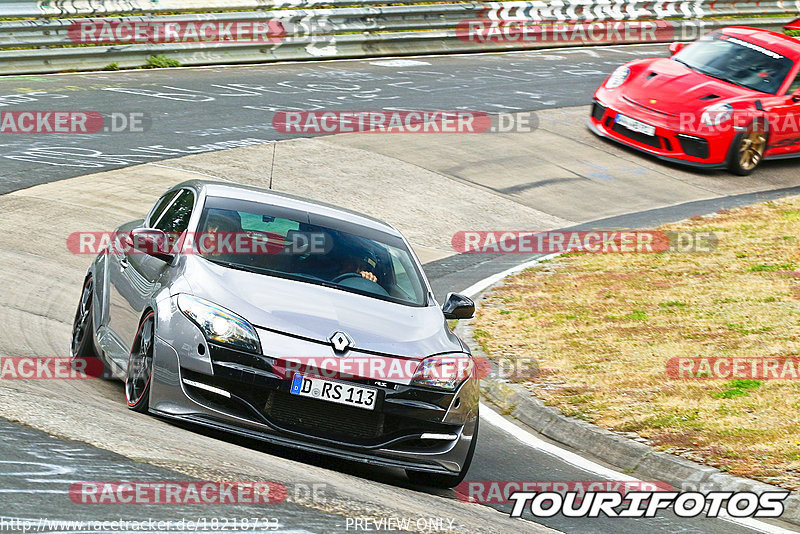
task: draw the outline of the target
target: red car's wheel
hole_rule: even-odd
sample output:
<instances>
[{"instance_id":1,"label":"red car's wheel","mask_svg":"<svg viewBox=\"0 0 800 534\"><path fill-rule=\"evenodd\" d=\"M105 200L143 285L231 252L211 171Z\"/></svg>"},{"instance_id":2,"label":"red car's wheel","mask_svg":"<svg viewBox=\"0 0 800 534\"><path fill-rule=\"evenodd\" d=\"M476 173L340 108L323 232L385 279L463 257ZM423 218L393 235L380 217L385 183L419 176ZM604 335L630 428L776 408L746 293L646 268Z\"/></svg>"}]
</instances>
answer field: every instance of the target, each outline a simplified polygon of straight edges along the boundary
<instances>
[{"instance_id":1,"label":"red car's wheel","mask_svg":"<svg viewBox=\"0 0 800 534\"><path fill-rule=\"evenodd\" d=\"M751 175L761 163L767 146L767 137L766 128L761 124L754 124L749 131L738 134L734 139L731 152L729 158L728 167L731 172L741 176Z\"/></svg>"}]
</instances>

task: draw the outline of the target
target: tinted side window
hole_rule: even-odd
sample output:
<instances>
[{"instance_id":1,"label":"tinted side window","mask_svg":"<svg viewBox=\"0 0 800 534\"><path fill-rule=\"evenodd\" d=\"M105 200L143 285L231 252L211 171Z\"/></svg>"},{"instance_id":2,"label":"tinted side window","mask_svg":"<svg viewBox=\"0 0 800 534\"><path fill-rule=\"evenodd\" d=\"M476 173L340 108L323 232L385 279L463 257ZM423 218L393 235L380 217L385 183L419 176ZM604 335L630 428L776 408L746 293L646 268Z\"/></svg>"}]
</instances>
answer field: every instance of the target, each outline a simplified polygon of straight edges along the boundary
<instances>
[{"instance_id":1,"label":"tinted side window","mask_svg":"<svg viewBox=\"0 0 800 534\"><path fill-rule=\"evenodd\" d=\"M790 87L788 90L787 95L791 95L795 93L799 90L800 90L800 73L798 73L795 78Z\"/></svg>"},{"instance_id":2,"label":"tinted side window","mask_svg":"<svg viewBox=\"0 0 800 534\"><path fill-rule=\"evenodd\" d=\"M172 199L175 197L176 193L175 191L171 191L160 198L156 204L149 217L147 221L147 225L151 226L157 221Z\"/></svg>"},{"instance_id":3,"label":"tinted side window","mask_svg":"<svg viewBox=\"0 0 800 534\"><path fill-rule=\"evenodd\" d=\"M194 203L194 193L187 190L182 190L179 196L161 217L155 225L155 228L159 229L167 233L180 233L187 230Z\"/></svg>"}]
</instances>

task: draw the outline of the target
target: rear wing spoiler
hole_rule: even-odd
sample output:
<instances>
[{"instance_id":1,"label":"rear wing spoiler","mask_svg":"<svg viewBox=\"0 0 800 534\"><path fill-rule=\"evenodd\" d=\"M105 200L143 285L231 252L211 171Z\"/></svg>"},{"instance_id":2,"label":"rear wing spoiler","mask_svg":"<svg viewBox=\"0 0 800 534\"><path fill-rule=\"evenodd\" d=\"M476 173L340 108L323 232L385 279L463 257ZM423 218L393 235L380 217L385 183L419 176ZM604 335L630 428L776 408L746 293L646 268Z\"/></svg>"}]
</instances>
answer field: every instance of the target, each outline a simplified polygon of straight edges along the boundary
<instances>
[{"instance_id":1,"label":"rear wing spoiler","mask_svg":"<svg viewBox=\"0 0 800 534\"><path fill-rule=\"evenodd\" d=\"M800 19L797 19L784 26L784 30L789 34L795 36L800 36Z\"/></svg>"}]
</instances>

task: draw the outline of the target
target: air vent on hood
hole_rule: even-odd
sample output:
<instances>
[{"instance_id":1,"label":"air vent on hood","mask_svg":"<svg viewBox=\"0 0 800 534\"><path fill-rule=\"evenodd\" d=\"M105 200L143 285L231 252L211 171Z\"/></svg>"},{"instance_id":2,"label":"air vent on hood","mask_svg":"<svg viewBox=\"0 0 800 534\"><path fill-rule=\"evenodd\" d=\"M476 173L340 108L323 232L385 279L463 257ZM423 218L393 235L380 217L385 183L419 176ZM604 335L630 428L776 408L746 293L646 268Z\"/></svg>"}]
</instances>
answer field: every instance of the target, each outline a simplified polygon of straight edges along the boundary
<instances>
[{"instance_id":1,"label":"air vent on hood","mask_svg":"<svg viewBox=\"0 0 800 534\"><path fill-rule=\"evenodd\" d=\"M700 98L701 101L707 101L716 99L720 98L720 96L715 94L710 94Z\"/></svg>"},{"instance_id":2,"label":"air vent on hood","mask_svg":"<svg viewBox=\"0 0 800 534\"><path fill-rule=\"evenodd\" d=\"M646 79L649 80L657 76L659 74L655 72L651 72L647 75Z\"/></svg>"}]
</instances>

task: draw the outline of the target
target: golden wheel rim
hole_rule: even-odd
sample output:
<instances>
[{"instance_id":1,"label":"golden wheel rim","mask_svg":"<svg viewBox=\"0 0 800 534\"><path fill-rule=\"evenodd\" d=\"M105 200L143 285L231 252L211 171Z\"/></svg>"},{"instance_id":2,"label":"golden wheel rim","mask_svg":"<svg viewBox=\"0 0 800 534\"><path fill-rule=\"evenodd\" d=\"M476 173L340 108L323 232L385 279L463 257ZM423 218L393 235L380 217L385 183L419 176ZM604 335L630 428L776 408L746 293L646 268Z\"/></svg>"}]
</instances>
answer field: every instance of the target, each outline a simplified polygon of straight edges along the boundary
<instances>
[{"instance_id":1,"label":"golden wheel rim","mask_svg":"<svg viewBox=\"0 0 800 534\"><path fill-rule=\"evenodd\" d=\"M740 166L745 170L753 170L759 163L763 156L766 145L766 136L764 132L758 131L748 133L742 140L739 149L739 158Z\"/></svg>"}]
</instances>

